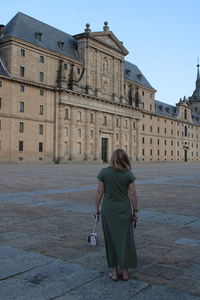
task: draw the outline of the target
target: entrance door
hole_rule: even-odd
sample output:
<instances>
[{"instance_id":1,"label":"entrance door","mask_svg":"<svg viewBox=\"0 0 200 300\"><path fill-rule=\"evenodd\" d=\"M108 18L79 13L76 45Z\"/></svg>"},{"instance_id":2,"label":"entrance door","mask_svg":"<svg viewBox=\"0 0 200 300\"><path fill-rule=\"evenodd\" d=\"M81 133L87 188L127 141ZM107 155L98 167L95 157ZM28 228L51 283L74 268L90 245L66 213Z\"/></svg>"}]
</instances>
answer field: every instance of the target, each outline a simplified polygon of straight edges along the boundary
<instances>
[{"instance_id":1,"label":"entrance door","mask_svg":"<svg viewBox=\"0 0 200 300\"><path fill-rule=\"evenodd\" d=\"M186 163L188 159L187 154L187 150L184 150L184 159Z\"/></svg>"},{"instance_id":2,"label":"entrance door","mask_svg":"<svg viewBox=\"0 0 200 300\"><path fill-rule=\"evenodd\" d=\"M108 138L102 138L102 144L101 151L102 149L101 154L101 159L104 161L102 162L107 162L108 160Z\"/></svg>"}]
</instances>

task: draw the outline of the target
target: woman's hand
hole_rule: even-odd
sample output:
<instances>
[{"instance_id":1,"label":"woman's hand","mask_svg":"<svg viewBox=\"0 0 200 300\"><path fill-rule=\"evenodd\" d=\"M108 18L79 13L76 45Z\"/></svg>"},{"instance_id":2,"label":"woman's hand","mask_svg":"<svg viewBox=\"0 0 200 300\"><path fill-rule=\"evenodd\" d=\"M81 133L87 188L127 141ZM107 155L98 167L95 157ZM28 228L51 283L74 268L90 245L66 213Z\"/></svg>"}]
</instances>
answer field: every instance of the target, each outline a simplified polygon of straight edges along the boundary
<instances>
[{"instance_id":1,"label":"woman's hand","mask_svg":"<svg viewBox=\"0 0 200 300\"><path fill-rule=\"evenodd\" d=\"M95 218L99 218L100 212L99 208L93 215Z\"/></svg>"},{"instance_id":2,"label":"woman's hand","mask_svg":"<svg viewBox=\"0 0 200 300\"><path fill-rule=\"evenodd\" d=\"M133 212L132 215L132 221L133 223L137 223L138 217L138 216L137 212Z\"/></svg>"}]
</instances>

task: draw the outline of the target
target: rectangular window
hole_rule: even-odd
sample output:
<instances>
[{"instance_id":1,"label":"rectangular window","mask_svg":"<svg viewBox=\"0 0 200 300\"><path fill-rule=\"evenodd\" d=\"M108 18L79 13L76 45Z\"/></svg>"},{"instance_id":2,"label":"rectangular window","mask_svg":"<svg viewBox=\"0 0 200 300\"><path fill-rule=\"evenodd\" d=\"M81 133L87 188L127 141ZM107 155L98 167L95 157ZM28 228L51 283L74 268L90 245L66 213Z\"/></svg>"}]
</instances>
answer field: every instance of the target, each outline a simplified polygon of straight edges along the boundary
<instances>
[{"instance_id":1,"label":"rectangular window","mask_svg":"<svg viewBox=\"0 0 200 300\"><path fill-rule=\"evenodd\" d=\"M44 111L43 109L43 105L40 105L40 107L39 114L42 115L43 115Z\"/></svg>"},{"instance_id":2,"label":"rectangular window","mask_svg":"<svg viewBox=\"0 0 200 300\"><path fill-rule=\"evenodd\" d=\"M25 88L24 85L20 85L20 92L24 92Z\"/></svg>"},{"instance_id":3,"label":"rectangular window","mask_svg":"<svg viewBox=\"0 0 200 300\"><path fill-rule=\"evenodd\" d=\"M152 157L152 149L150 149L150 154Z\"/></svg>"},{"instance_id":4,"label":"rectangular window","mask_svg":"<svg viewBox=\"0 0 200 300\"><path fill-rule=\"evenodd\" d=\"M1 119L0 121L0 131L1 129Z\"/></svg>"},{"instance_id":5,"label":"rectangular window","mask_svg":"<svg viewBox=\"0 0 200 300\"><path fill-rule=\"evenodd\" d=\"M166 128L164 128L164 132L166 135L167 131Z\"/></svg>"},{"instance_id":6,"label":"rectangular window","mask_svg":"<svg viewBox=\"0 0 200 300\"><path fill-rule=\"evenodd\" d=\"M20 112L24 112L24 102L20 101L20 105L19 110Z\"/></svg>"},{"instance_id":7,"label":"rectangular window","mask_svg":"<svg viewBox=\"0 0 200 300\"><path fill-rule=\"evenodd\" d=\"M82 112L80 111L78 111L78 121L81 121L82 119Z\"/></svg>"},{"instance_id":8,"label":"rectangular window","mask_svg":"<svg viewBox=\"0 0 200 300\"><path fill-rule=\"evenodd\" d=\"M68 136L68 127L65 127L65 136Z\"/></svg>"},{"instance_id":9,"label":"rectangular window","mask_svg":"<svg viewBox=\"0 0 200 300\"><path fill-rule=\"evenodd\" d=\"M104 120L103 125L107 125L107 116L104 116Z\"/></svg>"},{"instance_id":10,"label":"rectangular window","mask_svg":"<svg viewBox=\"0 0 200 300\"><path fill-rule=\"evenodd\" d=\"M126 119L125 121L125 128L129 127L128 126L128 123Z\"/></svg>"},{"instance_id":11,"label":"rectangular window","mask_svg":"<svg viewBox=\"0 0 200 300\"><path fill-rule=\"evenodd\" d=\"M179 141L177 141L177 146L179 146Z\"/></svg>"},{"instance_id":12,"label":"rectangular window","mask_svg":"<svg viewBox=\"0 0 200 300\"><path fill-rule=\"evenodd\" d=\"M69 118L69 110L67 109L65 109L65 114L64 118L67 119Z\"/></svg>"},{"instance_id":13,"label":"rectangular window","mask_svg":"<svg viewBox=\"0 0 200 300\"><path fill-rule=\"evenodd\" d=\"M44 96L44 90L40 90L40 96Z\"/></svg>"},{"instance_id":14,"label":"rectangular window","mask_svg":"<svg viewBox=\"0 0 200 300\"><path fill-rule=\"evenodd\" d=\"M20 51L22 57L25 57L25 50L23 49L21 49L21 53Z\"/></svg>"},{"instance_id":15,"label":"rectangular window","mask_svg":"<svg viewBox=\"0 0 200 300\"><path fill-rule=\"evenodd\" d=\"M81 154L81 143L80 142L76 143L78 144L78 154Z\"/></svg>"},{"instance_id":16,"label":"rectangular window","mask_svg":"<svg viewBox=\"0 0 200 300\"><path fill-rule=\"evenodd\" d=\"M171 135L173 135L173 129L171 129Z\"/></svg>"},{"instance_id":17,"label":"rectangular window","mask_svg":"<svg viewBox=\"0 0 200 300\"><path fill-rule=\"evenodd\" d=\"M0 87L2 87L2 81L0 81Z\"/></svg>"},{"instance_id":18,"label":"rectangular window","mask_svg":"<svg viewBox=\"0 0 200 300\"><path fill-rule=\"evenodd\" d=\"M44 74L45 73L41 72L39 74L39 79L42 83L44 80Z\"/></svg>"},{"instance_id":19,"label":"rectangular window","mask_svg":"<svg viewBox=\"0 0 200 300\"><path fill-rule=\"evenodd\" d=\"M173 141L171 141L171 145L173 146Z\"/></svg>"},{"instance_id":20,"label":"rectangular window","mask_svg":"<svg viewBox=\"0 0 200 300\"><path fill-rule=\"evenodd\" d=\"M136 129L136 124L137 123L133 122L133 129Z\"/></svg>"},{"instance_id":21,"label":"rectangular window","mask_svg":"<svg viewBox=\"0 0 200 300\"><path fill-rule=\"evenodd\" d=\"M143 148L142 150L142 155L146 154L145 153L145 150Z\"/></svg>"},{"instance_id":22,"label":"rectangular window","mask_svg":"<svg viewBox=\"0 0 200 300\"><path fill-rule=\"evenodd\" d=\"M152 144L152 138L150 138L150 144Z\"/></svg>"},{"instance_id":23,"label":"rectangular window","mask_svg":"<svg viewBox=\"0 0 200 300\"><path fill-rule=\"evenodd\" d=\"M92 112L90 115L90 123L94 123L94 116Z\"/></svg>"},{"instance_id":24,"label":"rectangular window","mask_svg":"<svg viewBox=\"0 0 200 300\"><path fill-rule=\"evenodd\" d=\"M150 126L150 132L152 132L152 126Z\"/></svg>"},{"instance_id":25,"label":"rectangular window","mask_svg":"<svg viewBox=\"0 0 200 300\"><path fill-rule=\"evenodd\" d=\"M119 120L120 119L116 118L116 126L119 127Z\"/></svg>"},{"instance_id":26,"label":"rectangular window","mask_svg":"<svg viewBox=\"0 0 200 300\"><path fill-rule=\"evenodd\" d=\"M158 138L157 140L157 144L159 145L160 144L160 140Z\"/></svg>"},{"instance_id":27,"label":"rectangular window","mask_svg":"<svg viewBox=\"0 0 200 300\"><path fill-rule=\"evenodd\" d=\"M44 63L44 56L40 56L40 62L43 63Z\"/></svg>"},{"instance_id":28,"label":"rectangular window","mask_svg":"<svg viewBox=\"0 0 200 300\"><path fill-rule=\"evenodd\" d=\"M164 144L167 145L167 140L166 141L165 139Z\"/></svg>"},{"instance_id":29,"label":"rectangular window","mask_svg":"<svg viewBox=\"0 0 200 300\"><path fill-rule=\"evenodd\" d=\"M145 125L143 123L142 128L143 132L145 129Z\"/></svg>"},{"instance_id":30,"label":"rectangular window","mask_svg":"<svg viewBox=\"0 0 200 300\"><path fill-rule=\"evenodd\" d=\"M158 157L160 154L160 150L157 150Z\"/></svg>"},{"instance_id":31,"label":"rectangular window","mask_svg":"<svg viewBox=\"0 0 200 300\"><path fill-rule=\"evenodd\" d=\"M165 150L164 154L165 152L165 157L167 155L167 151Z\"/></svg>"},{"instance_id":32,"label":"rectangular window","mask_svg":"<svg viewBox=\"0 0 200 300\"><path fill-rule=\"evenodd\" d=\"M158 126L157 128L157 133L161 132L160 131L160 128Z\"/></svg>"},{"instance_id":33,"label":"rectangular window","mask_svg":"<svg viewBox=\"0 0 200 300\"><path fill-rule=\"evenodd\" d=\"M43 125L39 125L39 134L43 134Z\"/></svg>"},{"instance_id":34,"label":"rectangular window","mask_svg":"<svg viewBox=\"0 0 200 300\"><path fill-rule=\"evenodd\" d=\"M64 69L67 70L67 64L64 64Z\"/></svg>"},{"instance_id":35,"label":"rectangular window","mask_svg":"<svg viewBox=\"0 0 200 300\"><path fill-rule=\"evenodd\" d=\"M43 143L41 142L39 142L39 152L43 152Z\"/></svg>"},{"instance_id":36,"label":"rectangular window","mask_svg":"<svg viewBox=\"0 0 200 300\"><path fill-rule=\"evenodd\" d=\"M143 136L142 138L142 142L144 145L145 140Z\"/></svg>"},{"instance_id":37,"label":"rectangular window","mask_svg":"<svg viewBox=\"0 0 200 300\"><path fill-rule=\"evenodd\" d=\"M92 129L90 132L91 139L92 137L93 139L94 134Z\"/></svg>"},{"instance_id":38,"label":"rectangular window","mask_svg":"<svg viewBox=\"0 0 200 300\"><path fill-rule=\"evenodd\" d=\"M24 132L24 123L23 122L19 122L19 132L22 132L20 133Z\"/></svg>"},{"instance_id":39,"label":"rectangular window","mask_svg":"<svg viewBox=\"0 0 200 300\"><path fill-rule=\"evenodd\" d=\"M0 110L2 107L2 98L0 98Z\"/></svg>"},{"instance_id":40,"label":"rectangular window","mask_svg":"<svg viewBox=\"0 0 200 300\"><path fill-rule=\"evenodd\" d=\"M117 142L119 139L119 135L120 134L116 133L116 138Z\"/></svg>"},{"instance_id":41,"label":"rectangular window","mask_svg":"<svg viewBox=\"0 0 200 300\"><path fill-rule=\"evenodd\" d=\"M173 149L171 152L171 156L173 156Z\"/></svg>"},{"instance_id":42,"label":"rectangular window","mask_svg":"<svg viewBox=\"0 0 200 300\"><path fill-rule=\"evenodd\" d=\"M25 76L25 68L22 66L20 66L20 76L23 77Z\"/></svg>"},{"instance_id":43,"label":"rectangular window","mask_svg":"<svg viewBox=\"0 0 200 300\"><path fill-rule=\"evenodd\" d=\"M23 152L24 150L24 148L23 141L19 141L19 152Z\"/></svg>"}]
</instances>

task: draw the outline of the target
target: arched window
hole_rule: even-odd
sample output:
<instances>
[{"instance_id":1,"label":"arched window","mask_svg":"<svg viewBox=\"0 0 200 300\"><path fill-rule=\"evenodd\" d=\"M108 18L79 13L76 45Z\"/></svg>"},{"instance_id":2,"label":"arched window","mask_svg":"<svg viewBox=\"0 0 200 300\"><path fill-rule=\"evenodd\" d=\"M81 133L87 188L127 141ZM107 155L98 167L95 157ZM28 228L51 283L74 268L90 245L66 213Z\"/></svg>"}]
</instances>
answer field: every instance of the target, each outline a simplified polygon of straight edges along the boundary
<instances>
[{"instance_id":1,"label":"arched window","mask_svg":"<svg viewBox=\"0 0 200 300\"><path fill-rule=\"evenodd\" d=\"M187 120L187 109L185 109L184 112L184 119Z\"/></svg>"},{"instance_id":2,"label":"arched window","mask_svg":"<svg viewBox=\"0 0 200 300\"><path fill-rule=\"evenodd\" d=\"M184 127L185 136L187 136L187 126Z\"/></svg>"}]
</instances>

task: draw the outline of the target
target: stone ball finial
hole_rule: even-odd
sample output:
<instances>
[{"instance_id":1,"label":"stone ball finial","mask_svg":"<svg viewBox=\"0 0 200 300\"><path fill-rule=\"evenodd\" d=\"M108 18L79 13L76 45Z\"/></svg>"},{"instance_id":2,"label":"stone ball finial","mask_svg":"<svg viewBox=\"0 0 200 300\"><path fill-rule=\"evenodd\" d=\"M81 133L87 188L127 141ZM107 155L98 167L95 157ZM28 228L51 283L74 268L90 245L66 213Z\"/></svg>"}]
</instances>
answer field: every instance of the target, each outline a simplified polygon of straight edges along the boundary
<instances>
[{"instance_id":1,"label":"stone ball finial","mask_svg":"<svg viewBox=\"0 0 200 300\"><path fill-rule=\"evenodd\" d=\"M106 21L105 20L103 30L105 31L109 31L108 22Z\"/></svg>"},{"instance_id":2,"label":"stone ball finial","mask_svg":"<svg viewBox=\"0 0 200 300\"><path fill-rule=\"evenodd\" d=\"M86 25L85 32L89 33L90 31L91 33L90 25L88 22Z\"/></svg>"}]
</instances>

